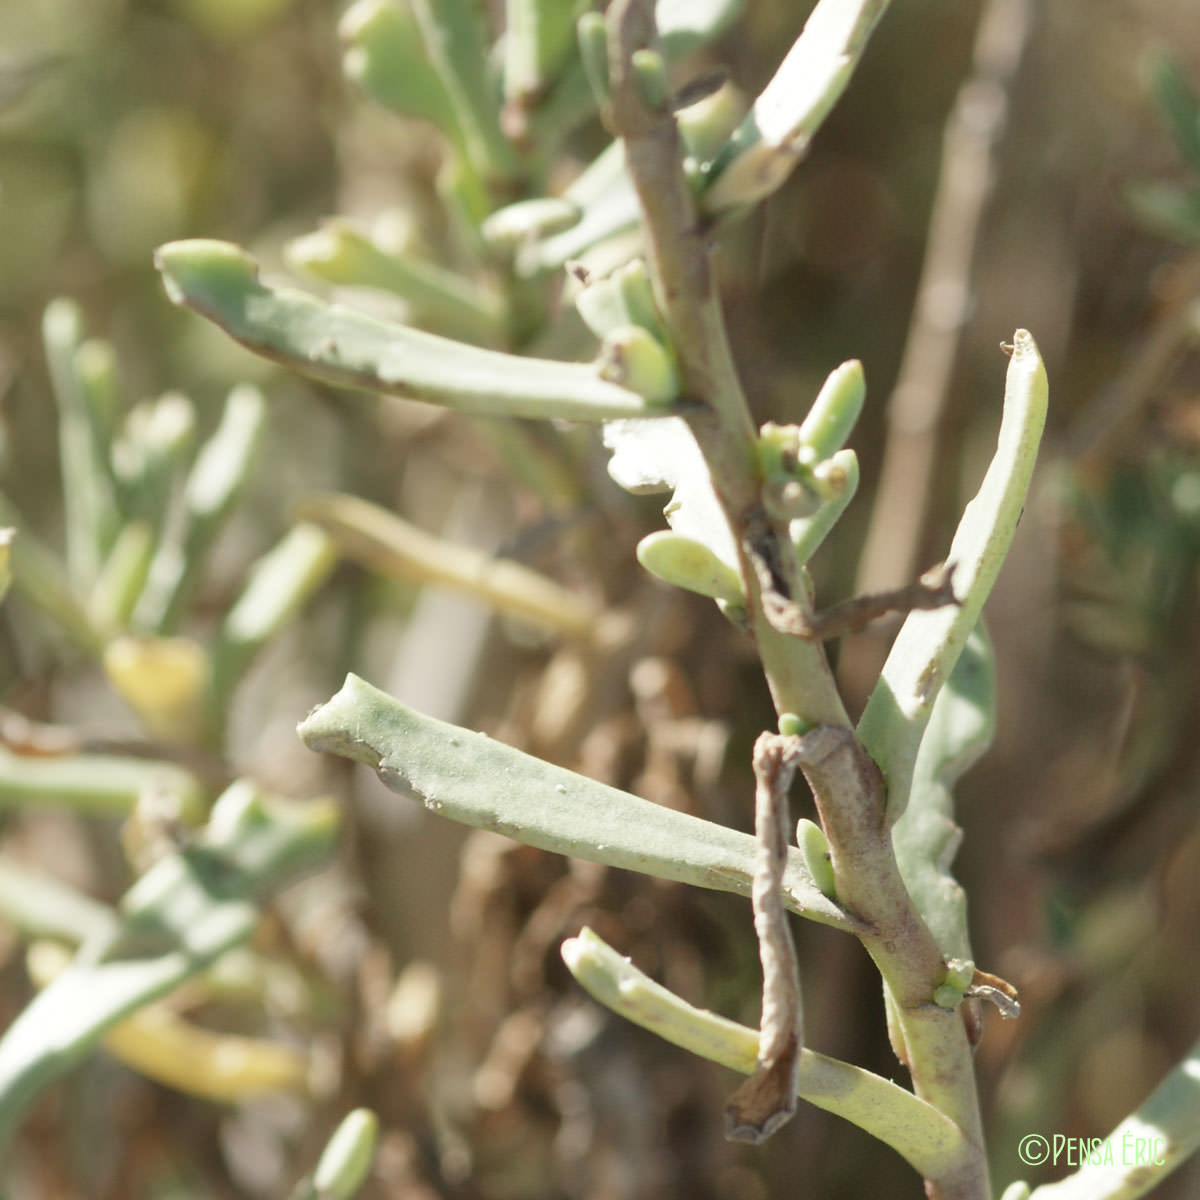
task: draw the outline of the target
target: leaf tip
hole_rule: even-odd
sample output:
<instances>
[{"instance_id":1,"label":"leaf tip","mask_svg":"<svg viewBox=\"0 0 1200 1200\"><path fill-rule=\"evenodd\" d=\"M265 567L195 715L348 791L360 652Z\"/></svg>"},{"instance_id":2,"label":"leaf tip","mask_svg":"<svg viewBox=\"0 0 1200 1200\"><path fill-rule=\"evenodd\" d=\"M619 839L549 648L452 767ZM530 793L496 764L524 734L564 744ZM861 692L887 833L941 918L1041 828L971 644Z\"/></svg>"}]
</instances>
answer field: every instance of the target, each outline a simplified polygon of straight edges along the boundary
<instances>
[{"instance_id":1,"label":"leaf tip","mask_svg":"<svg viewBox=\"0 0 1200 1200\"><path fill-rule=\"evenodd\" d=\"M211 239L187 239L164 244L155 251L154 264L161 274L169 299L177 305L204 309L214 307L233 289L239 289L255 282L258 276L258 264L247 252L235 244Z\"/></svg>"}]
</instances>

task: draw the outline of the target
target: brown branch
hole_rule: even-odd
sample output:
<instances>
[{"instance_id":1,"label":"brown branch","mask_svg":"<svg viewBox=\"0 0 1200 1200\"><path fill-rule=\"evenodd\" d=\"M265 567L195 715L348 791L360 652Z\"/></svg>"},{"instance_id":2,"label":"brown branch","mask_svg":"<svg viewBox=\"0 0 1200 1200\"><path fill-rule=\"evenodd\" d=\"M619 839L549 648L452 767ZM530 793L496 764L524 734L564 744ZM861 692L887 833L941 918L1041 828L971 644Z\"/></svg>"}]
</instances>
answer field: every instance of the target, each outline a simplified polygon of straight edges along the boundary
<instances>
[{"instance_id":1,"label":"brown branch","mask_svg":"<svg viewBox=\"0 0 1200 1200\"><path fill-rule=\"evenodd\" d=\"M885 614L934 609L960 603L954 593L952 583L954 567L954 563L937 565L924 573L918 580L894 589L854 597L823 610L812 612L776 591L764 592L764 608L767 618L776 629L789 635L809 640L823 641L859 631Z\"/></svg>"},{"instance_id":2,"label":"brown branch","mask_svg":"<svg viewBox=\"0 0 1200 1200\"><path fill-rule=\"evenodd\" d=\"M787 523L760 521L762 479L756 453L757 436L734 364L706 240L682 166L683 156L674 116L666 105L652 108L640 90L632 61L634 52L655 47L653 5L647 0L615 0L608 12L611 106L605 118L624 144L628 169L642 208L648 262L665 325L679 365L686 405L684 414L708 465L714 490L739 541L740 567L748 617L777 710L797 713L812 724L851 725L820 644L799 642L776 630L765 617L749 544L774 544L773 556L786 567ZM800 593L789 585L785 594Z\"/></svg>"}]
</instances>

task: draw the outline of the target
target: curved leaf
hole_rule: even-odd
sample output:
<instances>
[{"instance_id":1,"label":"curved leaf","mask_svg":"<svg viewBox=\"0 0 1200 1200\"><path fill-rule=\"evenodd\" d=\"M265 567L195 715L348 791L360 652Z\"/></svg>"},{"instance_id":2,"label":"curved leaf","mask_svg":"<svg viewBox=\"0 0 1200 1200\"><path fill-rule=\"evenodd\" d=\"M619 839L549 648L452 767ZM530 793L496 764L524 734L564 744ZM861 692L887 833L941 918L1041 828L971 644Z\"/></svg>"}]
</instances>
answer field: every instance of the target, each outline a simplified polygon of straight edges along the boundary
<instances>
[{"instance_id":1,"label":"curved leaf","mask_svg":"<svg viewBox=\"0 0 1200 1200\"><path fill-rule=\"evenodd\" d=\"M977 495L965 508L946 561L954 566L953 586L960 605L910 613L896 640L857 728L862 741L883 772L889 787L889 819L895 822L906 806L917 753L937 696L975 626L1009 548L1024 505L1046 415L1048 388L1044 367L1034 339L1027 331L1016 331L1007 377L1003 414L996 452Z\"/></svg>"},{"instance_id":2,"label":"curved leaf","mask_svg":"<svg viewBox=\"0 0 1200 1200\"><path fill-rule=\"evenodd\" d=\"M233 244L208 240L172 242L158 249L155 258L171 300L206 317L250 350L298 372L333 384L435 403L455 410L482 415L589 421L663 413L639 395L602 379L592 365L520 357L475 347L382 320L338 304L330 304L296 289L269 287L259 279L257 261Z\"/></svg>"},{"instance_id":3,"label":"curved leaf","mask_svg":"<svg viewBox=\"0 0 1200 1200\"><path fill-rule=\"evenodd\" d=\"M269 804L249 785L240 781L227 790L216 805L203 839L159 861L132 887L121 902L121 924L84 944L74 961L19 1015L0 1040L0 1148L5 1144L26 1109L40 1091L81 1060L113 1025L205 968L252 933L259 920L258 897L314 864L331 850L337 827L336 809L325 803L292 808Z\"/></svg>"},{"instance_id":4,"label":"curved leaf","mask_svg":"<svg viewBox=\"0 0 1200 1200\"><path fill-rule=\"evenodd\" d=\"M391 790L419 798L430 811L474 827L492 830L529 845L658 877L749 896L757 843L748 835L662 806L547 763L476 733L421 715L351 674L338 694L302 721L297 732L311 749L335 753L371 766ZM824 924L852 931L858 923L816 888L797 848L792 848L784 883L785 903L792 911Z\"/></svg>"}]
</instances>

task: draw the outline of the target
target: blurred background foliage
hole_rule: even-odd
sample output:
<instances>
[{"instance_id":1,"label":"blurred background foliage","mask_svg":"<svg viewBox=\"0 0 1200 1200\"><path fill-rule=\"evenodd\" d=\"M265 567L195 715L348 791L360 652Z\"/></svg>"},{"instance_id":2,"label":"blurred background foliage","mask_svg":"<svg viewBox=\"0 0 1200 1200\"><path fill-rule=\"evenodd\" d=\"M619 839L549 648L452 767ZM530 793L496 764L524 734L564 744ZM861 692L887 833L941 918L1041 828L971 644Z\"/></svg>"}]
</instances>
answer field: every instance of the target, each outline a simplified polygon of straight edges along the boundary
<instances>
[{"instance_id":1,"label":"blurred background foliage","mask_svg":"<svg viewBox=\"0 0 1200 1200\"><path fill-rule=\"evenodd\" d=\"M703 603L640 576L631 549L656 516L609 485L591 434L517 435L418 406L347 396L276 371L165 302L149 256L164 240L205 235L240 242L280 273L286 244L334 213L408 230L433 260L471 268L435 190L444 149L430 127L371 106L343 80L332 0L0 0L0 399L3 490L44 543L62 546L63 514L55 409L41 342L42 310L59 295L79 303L85 330L115 346L122 406L178 388L194 400L198 444L214 429L231 385L257 383L270 403L258 464L205 564L181 631L208 646L254 563L287 532L294 508L313 492L342 486L428 530L541 569L608 610L590 643L567 642L496 619L473 599L343 565L255 664L205 744L154 743L99 667L19 594L6 601L1 644L5 745L26 754L41 735L83 749L173 758L215 787L237 773L296 798L334 789L346 799L338 862L271 905L240 985L209 985L189 1013L217 1030L274 1037L304 1055L306 1080L288 1093L223 1105L186 1097L98 1053L38 1105L16 1144L10 1197L284 1196L346 1109L364 1103L380 1113L380 1157L364 1195L449 1200L905 1196L919 1189L903 1163L852 1128L808 1109L762 1151L730 1146L719 1137L728 1078L597 1011L566 978L556 947L585 921L679 993L755 1024L758 979L745 903L574 863L441 823L298 745L293 724L352 668L410 703L659 800L744 828L752 824L748 748L771 714L749 647ZM1022 1174L1014 1149L1025 1132L1101 1137L1196 1037L1200 864L1196 575L1200 538L1200 258L1187 232L1199 176L1177 113L1200 83L1200 34L1191 0L1097 0L1087 5L1034 4L974 245L969 293L927 473L900 483L930 499L913 551L922 566L937 559L994 443L1004 362L997 346L1020 324L1036 334L1051 376L1052 410L1038 488L988 613L999 662L999 742L962 788L960 875L970 896L977 960L1022 989L1021 1022L989 1021L977 1056L999 1182ZM888 12L850 89L785 189L718 240L732 336L758 416L798 420L829 368L851 355L865 362L869 406L855 436L864 492L815 566L822 597L851 591L888 435L884 403L901 369L943 161L943 133L971 64L981 10L1015 22L1025 7L1000 0L909 0ZM3 809L3 853L111 904L130 882L130 822L26 802ZM808 925L798 931L813 1045L891 1074L875 977L852 942ZM743 20L716 45L678 65L678 83L719 63L753 96L801 28L809 4L748 2ZM22 940L0 922L0 1022L8 1024L36 990ZM837 649L851 705L860 704L886 629ZM580 124L548 182L557 191L605 142L596 124ZM1154 1195L1194 1196L1200 1174L1190 1166ZM565 315L550 345L582 348L577 324Z\"/></svg>"}]
</instances>

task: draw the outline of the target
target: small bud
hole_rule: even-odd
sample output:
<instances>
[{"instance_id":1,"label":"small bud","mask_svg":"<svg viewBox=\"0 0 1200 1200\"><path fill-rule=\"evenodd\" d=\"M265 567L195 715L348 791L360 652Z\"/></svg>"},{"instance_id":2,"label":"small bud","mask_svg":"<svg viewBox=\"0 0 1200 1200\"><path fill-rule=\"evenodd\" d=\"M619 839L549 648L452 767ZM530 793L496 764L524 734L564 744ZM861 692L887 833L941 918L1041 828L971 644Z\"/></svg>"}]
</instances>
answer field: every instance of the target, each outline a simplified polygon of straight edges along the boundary
<instances>
[{"instance_id":1,"label":"small bud","mask_svg":"<svg viewBox=\"0 0 1200 1200\"><path fill-rule=\"evenodd\" d=\"M683 535L664 530L648 535L638 544L636 552L639 561L644 568L666 582L737 607L744 607L745 602L738 574L706 546Z\"/></svg>"},{"instance_id":2,"label":"small bud","mask_svg":"<svg viewBox=\"0 0 1200 1200\"><path fill-rule=\"evenodd\" d=\"M480 231L485 241L492 246L514 246L526 241L555 234L571 227L577 223L581 215L580 207L565 197L545 197L514 203L498 210L484 221Z\"/></svg>"},{"instance_id":3,"label":"small bud","mask_svg":"<svg viewBox=\"0 0 1200 1200\"><path fill-rule=\"evenodd\" d=\"M598 359L599 373L602 378L636 393L651 402L665 404L679 396L679 379L673 360L660 343L646 330L634 325L626 325L612 331L605 336Z\"/></svg>"},{"instance_id":4,"label":"small bud","mask_svg":"<svg viewBox=\"0 0 1200 1200\"><path fill-rule=\"evenodd\" d=\"M797 843L802 853L807 867L815 885L822 894L831 899L836 899L836 881L832 866L828 840L820 827L807 818L801 818L797 824Z\"/></svg>"},{"instance_id":5,"label":"small bud","mask_svg":"<svg viewBox=\"0 0 1200 1200\"><path fill-rule=\"evenodd\" d=\"M975 975L975 965L973 961L960 959L950 959L947 963L947 972L944 983L964 991L971 985Z\"/></svg>"},{"instance_id":6,"label":"small bud","mask_svg":"<svg viewBox=\"0 0 1200 1200\"><path fill-rule=\"evenodd\" d=\"M653 49L643 48L634 51L631 59L634 75L634 82L643 101L651 110L660 111L667 107L670 94L669 82L665 63L661 55Z\"/></svg>"},{"instance_id":7,"label":"small bud","mask_svg":"<svg viewBox=\"0 0 1200 1200\"><path fill-rule=\"evenodd\" d=\"M933 1001L937 1006L952 1011L958 1008L963 999L963 991L949 984L943 984L934 990Z\"/></svg>"},{"instance_id":8,"label":"small bud","mask_svg":"<svg viewBox=\"0 0 1200 1200\"><path fill-rule=\"evenodd\" d=\"M722 78L719 84L696 99L684 98L684 106L677 109L676 119L680 134L689 155L699 164L707 162L725 142L743 118L747 107L745 97L727 78Z\"/></svg>"},{"instance_id":9,"label":"small bud","mask_svg":"<svg viewBox=\"0 0 1200 1200\"><path fill-rule=\"evenodd\" d=\"M349 1200L356 1195L365 1180L372 1163L378 1138L378 1118L371 1110L360 1108L352 1111L345 1117L332 1136L321 1156L313 1176L313 1184L321 1200Z\"/></svg>"},{"instance_id":10,"label":"small bud","mask_svg":"<svg viewBox=\"0 0 1200 1200\"><path fill-rule=\"evenodd\" d=\"M799 430L799 440L813 450L818 461L829 458L844 446L861 412L865 396L865 380L861 363L855 359L843 364L830 373Z\"/></svg>"},{"instance_id":11,"label":"small bud","mask_svg":"<svg viewBox=\"0 0 1200 1200\"><path fill-rule=\"evenodd\" d=\"M786 712L779 715L778 723L779 733L784 736L802 736L810 731L811 726L795 713Z\"/></svg>"}]
</instances>

